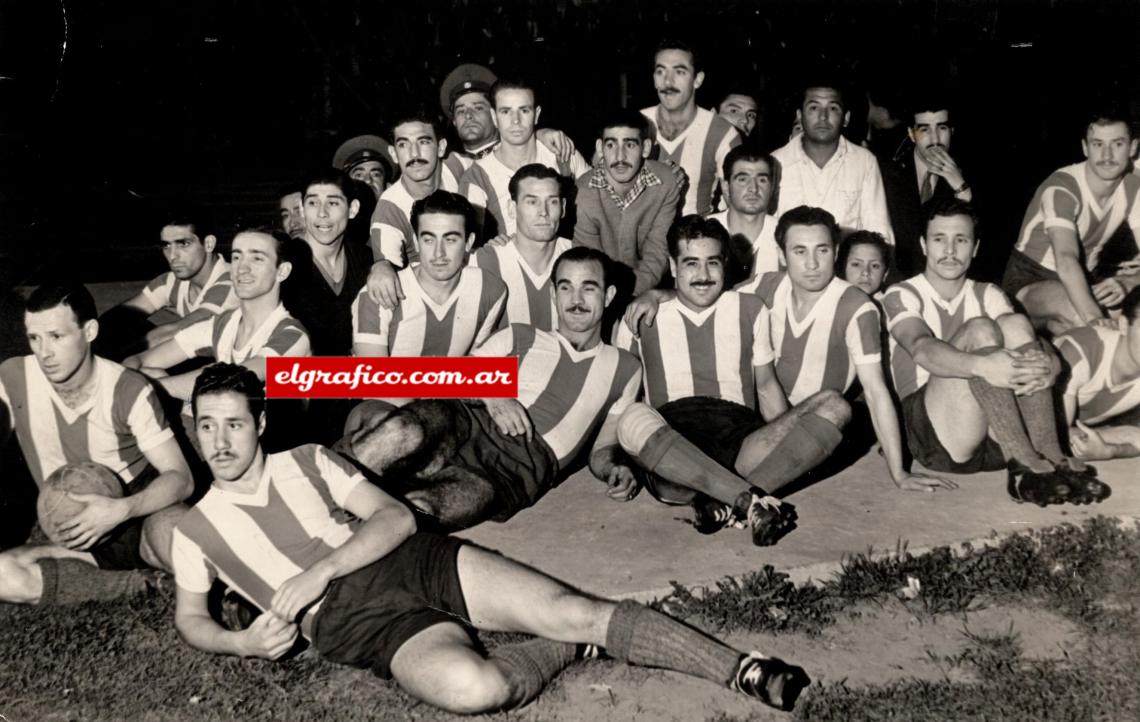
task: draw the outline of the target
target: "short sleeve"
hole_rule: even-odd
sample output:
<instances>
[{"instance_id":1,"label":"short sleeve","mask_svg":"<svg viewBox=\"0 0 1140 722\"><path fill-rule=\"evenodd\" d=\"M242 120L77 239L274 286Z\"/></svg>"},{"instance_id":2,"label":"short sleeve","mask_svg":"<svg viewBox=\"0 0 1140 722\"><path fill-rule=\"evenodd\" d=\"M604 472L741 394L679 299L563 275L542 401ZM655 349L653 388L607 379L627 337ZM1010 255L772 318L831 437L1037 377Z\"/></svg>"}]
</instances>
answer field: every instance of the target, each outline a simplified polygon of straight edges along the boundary
<instances>
[{"instance_id":1,"label":"short sleeve","mask_svg":"<svg viewBox=\"0 0 1140 722\"><path fill-rule=\"evenodd\" d=\"M347 461L332 453L326 448L314 445L314 462L322 478L327 485L332 499L339 507L343 508L348 497L352 492L364 479L363 475Z\"/></svg>"},{"instance_id":2,"label":"short sleeve","mask_svg":"<svg viewBox=\"0 0 1140 722\"><path fill-rule=\"evenodd\" d=\"M845 340L852 362L856 365L860 365L879 362L881 358L881 322L879 312L873 303L869 300L857 309L845 330Z\"/></svg>"},{"instance_id":3,"label":"short sleeve","mask_svg":"<svg viewBox=\"0 0 1140 722\"><path fill-rule=\"evenodd\" d=\"M214 324L220 317L213 317L199 322L178 331L173 337L174 342L189 357L214 355L213 336Z\"/></svg>"},{"instance_id":4,"label":"short sleeve","mask_svg":"<svg viewBox=\"0 0 1140 722\"><path fill-rule=\"evenodd\" d=\"M1041 202L1041 209L1045 228L1063 228L1077 231L1076 221L1080 211L1080 200L1072 191L1058 184L1049 186L1042 191Z\"/></svg>"},{"instance_id":5,"label":"short sleeve","mask_svg":"<svg viewBox=\"0 0 1140 722\"><path fill-rule=\"evenodd\" d=\"M1013 306L1004 292L998 286L991 284L986 284L983 294L983 303L985 315L993 320L1005 315L1015 313Z\"/></svg>"},{"instance_id":6,"label":"short sleeve","mask_svg":"<svg viewBox=\"0 0 1140 722\"><path fill-rule=\"evenodd\" d=\"M636 357L640 358L640 345L627 324L623 318L614 328L613 345L620 349L631 353Z\"/></svg>"},{"instance_id":7,"label":"short sleeve","mask_svg":"<svg viewBox=\"0 0 1140 722\"><path fill-rule=\"evenodd\" d=\"M146 453L174 437L159 400L149 384L144 383L128 413L127 425L140 451Z\"/></svg>"},{"instance_id":8,"label":"short sleeve","mask_svg":"<svg viewBox=\"0 0 1140 722\"><path fill-rule=\"evenodd\" d=\"M882 304L888 330L893 331L897 324L909 318L917 318L923 321L921 299L912 291L900 285L895 285L889 289L883 297Z\"/></svg>"},{"instance_id":9,"label":"short sleeve","mask_svg":"<svg viewBox=\"0 0 1140 722\"><path fill-rule=\"evenodd\" d=\"M173 282L173 275L169 272L153 279L143 288L142 293L155 308L161 308L173 305L170 298L170 293Z\"/></svg>"},{"instance_id":10,"label":"short sleeve","mask_svg":"<svg viewBox=\"0 0 1140 722\"><path fill-rule=\"evenodd\" d=\"M624 387L619 397L611 406L607 414L616 418L619 416L636 401L641 386L642 376L642 371L640 367L636 367Z\"/></svg>"},{"instance_id":11,"label":"short sleeve","mask_svg":"<svg viewBox=\"0 0 1140 722\"><path fill-rule=\"evenodd\" d=\"M201 548L184 534L181 529L176 527L172 534L171 555L176 585L188 592L200 594L207 594L210 590L213 580L206 558Z\"/></svg>"},{"instance_id":12,"label":"short sleeve","mask_svg":"<svg viewBox=\"0 0 1140 722\"><path fill-rule=\"evenodd\" d=\"M514 331L510 326L490 336L487 341L473 350L471 355L482 357L502 357L514 355L515 347Z\"/></svg>"},{"instance_id":13,"label":"short sleeve","mask_svg":"<svg viewBox=\"0 0 1140 722\"><path fill-rule=\"evenodd\" d=\"M760 304L752 324L752 362L753 366L762 366L775 361L775 355L771 335L770 310L765 306Z\"/></svg>"}]
</instances>

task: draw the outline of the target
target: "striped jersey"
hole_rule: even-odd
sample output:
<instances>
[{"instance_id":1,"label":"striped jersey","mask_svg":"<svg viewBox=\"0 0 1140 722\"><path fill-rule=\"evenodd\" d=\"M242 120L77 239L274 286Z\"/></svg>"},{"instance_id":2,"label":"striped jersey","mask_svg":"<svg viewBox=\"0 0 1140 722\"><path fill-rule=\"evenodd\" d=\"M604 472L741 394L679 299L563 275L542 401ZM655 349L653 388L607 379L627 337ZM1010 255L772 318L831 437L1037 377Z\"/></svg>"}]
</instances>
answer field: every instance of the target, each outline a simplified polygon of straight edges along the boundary
<instances>
[{"instance_id":1,"label":"striped jersey","mask_svg":"<svg viewBox=\"0 0 1140 722\"><path fill-rule=\"evenodd\" d=\"M623 319L615 331L614 345L636 354L643 364L645 397L655 409L677 399L701 396L723 399L757 409L754 368L772 362L774 358L769 332L769 313L763 302L755 295L725 291L714 304L701 311L691 310L675 298L660 304L653 326L643 328L640 338L635 338Z\"/></svg>"},{"instance_id":2,"label":"striped jersey","mask_svg":"<svg viewBox=\"0 0 1140 722\"><path fill-rule=\"evenodd\" d=\"M775 230L777 223L777 218L772 215L767 215L764 225L759 235L753 239L748 239L751 245L752 255L752 263L751 272L753 276L758 276L764 273L781 270L780 251L775 239ZM719 213L709 214L708 218L719 222L727 230L729 229L728 210Z\"/></svg>"},{"instance_id":3,"label":"striped jersey","mask_svg":"<svg viewBox=\"0 0 1140 722\"><path fill-rule=\"evenodd\" d=\"M370 298L366 288L362 289L353 304L353 338L354 352L360 355L359 344L382 346L387 356L465 356L474 347L486 341L498 324L508 292L499 279L477 268L468 266L462 269L458 283L445 303L437 304L422 288L416 274L417 265L398 271L398 278L406 296L395 309L385 309Z\"/></svg>"},{"instance_id":4,"label":"striped jersey","mask_svg":"<svg viewBox=\"0 0 1140 722\"><path fill-rule=\"evenodd\" d=\"M472 354L476 356L514 356L518 358L518 401L527 409L535 431L552 450L562 471L582 451L586 443L596 432L607 414L617 417L635 400L641 381L641 369L637 359L627 352L602 342L585 351L577 351L559 332L548 332L528 326L515 324L495 334Z\"/></svg>"},{"instance_id":5,"label":"striped jersey","mask_svg":"<svg viewBox=\"0 0 1140 722\"><path fill-rule=\"evenodd\" d=\"M821 390L847 391L856 376L855 366L881 363L881 322L878 308L862 290L837 277L833 278L804 319L797 319L793 310L792 283L786 272L780 271L758 276L737 287L738 291L757 294L769 309L771 341L775 356L776 375L791 404L795 405Z\"/></svg>"},{"instance_id":6,"label":"striped jersey","mask_svg":"<svg viewBox=\"0 0 1140 722\"><path fill-rule=\"evenodd\" d=\"M662 161L668 159L680 166L685 172L689 184L684 196L682 215L697 213L704 215L712 211L712 196L726 156L731 148L741 143L739 132L734 126L710 110L697 107L696 115L688 127L672 140L666 140L658 132L655 139L653 159ZM658 105L640 111L656 129Z\"/></svg>"},{"instance_id":7,"label":"striped jersey","mask_svg":"<svg viewBox=\"0 0 1140 722\"><path fill-rule=\"evenodd\" d=\"M212 357L219 362L240 364L252 358L274 356L310 356L311 352L308 334L302 325L288 313L283 304L279 303L274 310L241 346L237 345L237 336L243 312L240 307L226 312L217 317L194 324L176 333L172 340L190 357L199 356Z\"/></svg>"},{"instance_id":8,"label":"striped jersey","mask_svg":"<svg viewBox=\"0 0 1140 722\"><path fill-rule=\"evenodd\" d=\"M466 197L476 208L485 209L483 224L484 235L513 235L516 231L516 220L510 217L508 209L509 193L509 183L516 171L509 168L498 159L493 152L473 163L460 179L458 192ZM536 143L535 162L559 171L558 162L554 152L541 143ZM574 179L591 170L582 155L576 151L569 165Z\"/></svg>"},{"instance_id":9,"label":"striped jersey","mask_svg":"<svg viewBox=\"0 0 1140 722\"><path fill-rule=\"evenodd\" d=\"M387 187L378 200L371 217L370 243L375 260L385 259L399 269L419 261L419 247L411 223L412 208L415 201L401 180ZM452 164L440 161L440 190L454 192L458 191L458 177Z\"/></svg>"},{"instance_id":10,"label":"striped jersey","mask_svg":"<svg viewBox=\"0 0 1140 722\"><path fill-rule=\"evenodd\" d=\"M213 267L201 290L192 296L194 290L189 280L178 279L172 272L165 273L155 278L145 286L142 293L155 308L168 308L182 318L199 309L206 309L215 315L237 306L238 300L234 292L228 263L219 255L215 254Z\"/></svg>"},{"instance_id":11,"label":"striped jersey","mask_svg":"<svg viewBox=\"0 0 1140 722\"><path fill-rule=\"evenodd\" d=\"M213 485L198 503L181 518L174 529L171 551L176 584L190 593L208 594L213 580L219 578L263 610L269 610L274 593L284 582L311 567L353 537L353 528L336 513L364 477L346 462L320 445L310 444L265 457L265 468L255 491L241 494ZM305 614L315 615L323 600L319 600Z\"/></svg>"},{"instance_id":12,"label":"striped jersey","mask_svg":"<svg viewBox=\"0 0 1140 722\"><path fill-rule=\"evenodd\" d=\"M1071 369L1070 377L1064 391L1065 396L1073 398L1076 402L1077 418L1087 424L1099 424L1140 405L1140 377L1114 381L1112 377L1113 361L1121 343L1126 343L1126 335L1119 330L1085 326L1072 329L1056 337L1054 343Z\"/></svg>"},{"instance_id":13,"label":"striped jersey","mask_svg":"<svg viewBox=\"0 0 1140 722\"><path fill-rule=\"evenodd\" d=\"M944 300L922 273L888 288L882 300L888 331L893 331L897 324L908 318L918 318L924 321L936 338L948 342L968 320L978 317L996 318L1014 311L1005 294L995 285L966 279L962 287L953 299ZM890 363L893 380L900 399L904 399L925 385L930 377L929 371L918 365L908 351L898 343L892 334L890 338Z\"/></svg>"},{"instance_id":14,"label":"striped jersey","mask_svg":"<svg viewBox=\"0 0 1140 722\"><path fill-rule=\"evenodd\" d=\"M545 331L554 331L557 325L557 316L553 299L551 274L558 257L572 246L572 240L560 237L552 241L555 248L548 267L539 271L532 269L519 252L514 242L503 245L486 244L471 256L470 263L501 279L508 290L505 313L500 326L515 324L531 325Z\"/></svg>"},{"instance_id":15,"label":"striped jersey","mask_svg":"<svg viewBox=\"0 0 1140 722\"><path fill-rule=\"evenodd\" d=\"M162 408L149 382L142 374L100 357L94 357L94 392L80 407L73 409L65 405L32 355L9 358L0 365L0 412L5 411L9 430L14 428L29 469L38 486L54 471L65 464L90 461L104 465L113 471L128 485L151 467L144 454L174 437Z\"/></svg>"},{"instance_id":16,"label":"striped jersey","mask_svg":"<svg viewBox=\"0 0 1140 722\"><path fill-rule=\"evenodd\" d=\"M1086 269L1094 269L1103 246L1122 224L1127 222L1136 237L1140 239L1140 204L1136 201L1140 190L1140 175L1126 174L1104 205L1098 203L1088 186L1086 162L1082 162L1059 169L1048 177L1037 190L1026 212L1015 249L1049 270L1056 270L1056 260L1047 231L1052 228L1068 229L1076 233L1083 248Z\"/></svg>"}]
</instances>

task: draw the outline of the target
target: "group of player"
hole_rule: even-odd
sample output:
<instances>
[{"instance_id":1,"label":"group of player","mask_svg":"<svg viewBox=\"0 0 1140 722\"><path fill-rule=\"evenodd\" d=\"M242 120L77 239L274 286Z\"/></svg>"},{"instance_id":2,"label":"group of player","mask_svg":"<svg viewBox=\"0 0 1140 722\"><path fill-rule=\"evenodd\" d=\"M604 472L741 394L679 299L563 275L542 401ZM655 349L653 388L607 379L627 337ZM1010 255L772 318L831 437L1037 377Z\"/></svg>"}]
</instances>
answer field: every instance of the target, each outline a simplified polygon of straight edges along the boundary
<instances>
[{"instance_id":1,"label":"group of player","mask_svg":"<svg viewBox=\"0 0 1140 722\"><path fill-rule=\"evenodd\" d=\"M47 605L136 594L154 579L140 568L174 572L177 628L189 645L219 653L280 658L304 638L328 659L392 676L411 694L452 711L473 712L525 705L569 662L598 654L701 676L787 709L808 679L801 669L757 653L745 654L640 604L604 602L448 533L525 510L584 465L617 502L646 491L665 504L690 506L699 533L746 526L755 545L774 544L798 524L795 508L778 496L869 449L868 419L892 481L902 490L954 489L957 483L937 475L1005 469L1011 498L1040 505L1099 502L1111 492L1085 461L1140 454L1140 427L1126 415L1140 404L1140 270L1134 252L1105 273L1101 253L1123 224L1140 233L1135 132L1124 117L1093 117L1082 142L1087 160L1050 175L1031 202L1002 288L967 277L980 243L971 190L948 150L952 129L946 107L916 108L899 168L880 170L875 154L841 136L849 114L841 87L808 81L789 144L769 154L747 138L755 121L756 100L734 92L716 113L695 105L704 74L691 47L668 41L653 58L659 106L605 116L589 164L562 132L536 129L541 112L533 85L496 79L485 67L462 65L445 81L440 102L463 149L451 150L436 117L420 109L398 118L389 136L355 137L321 170L280 196L281 227L242 225L222 258L215 230L200 210L169 213L155 229L171 270L101 317L81 284L47 284L31 292L24 317L32 354L0 363L0 407L41 487L74 463L91 460L113 471L129 492L121 498L77 494L84 506L52 544L37 529L27 545L0 553L0 600ZM311 401L303 408L263 397L266 357L349 354L360 356L512 356L518 359L516 399ZM263 612L248 624L211 617L209 594L218 582ZM478 652L474 629L526 632L539 638ZM912 239L894 231L917 207L923 216ZM912 458L930 473L907 470Z\"/></svg>"}]
</instances>

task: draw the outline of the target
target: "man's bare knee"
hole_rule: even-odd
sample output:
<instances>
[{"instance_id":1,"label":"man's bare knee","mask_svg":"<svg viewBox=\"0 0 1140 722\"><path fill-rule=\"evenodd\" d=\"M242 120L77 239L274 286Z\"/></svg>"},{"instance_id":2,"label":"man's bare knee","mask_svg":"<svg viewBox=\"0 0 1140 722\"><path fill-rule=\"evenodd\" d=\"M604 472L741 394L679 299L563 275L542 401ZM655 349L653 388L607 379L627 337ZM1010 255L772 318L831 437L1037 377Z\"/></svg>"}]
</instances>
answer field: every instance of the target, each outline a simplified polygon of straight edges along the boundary
<instances>
[{"instance_id":1,"label":"man's bare knee","mask_svg":"<svg viewBox=\"0 0 1140 722\"><path fill-rule=\"evenodd\" d=\"M813 395L809 400L812 404L810 412L830 422L838 428L843 428L850 422L852 415L851 406L838 391L828 389Z\"/></svg>"},{"instance_id":2,"label":"man's bare knee","mask_svg":"<svg viewBox=\"0 0 1140 722\"><path fill-rule=\"evenodd\" d=\"M997 321L1004 343L1005 348L1016 349L1036 340L1037 336L1033 325L1029 318L1021 314L1014 313L1001 316Z\"/></svg>"},{"instance_id":3,"label":"man's bare knee","mask_svg":"<svg viewBox=\"0 0 1140 722\"><path fill-rule=\"evenodd\" d=\"M1002 332L997 323L988 317L976 317L965 322L952 339L952 344L962 350L972 350L1003 346Z\"/></svg>"},{"instance_id":4,"label":"man's bare knee","mask_svg":"<svg viewBox=\"0 0 1140 722\"><path fill-rule=\"evenodd\" d=\"M190 508L183 504L175 504L150 515L143 521L140 545L140 555L147 564L157 569L172 571L171 548L173 531L178 522Z\"/></svg>"},{"instance_id":5,"label":"man's bare knee","mask_svg":"<svg viewBox=\"0 0 1140 722\"><path fill-rule=\"evenodd\" d=\"M424 431L410 414L393 413L376 427L363 429L353 437L350 445L352 456L378 474L383 474L384 470L396 462L416 452L424 441Z\"/></svg>"},{"instance_id":6,"label":"man's bare knee","mask_svg":"<svg viewBox=\"0 0 1140 722\"><path fill-rule=\"evenodd\" d=\"M471 663L452 666L448 671L447 687L448 693L443 705L448 711L461 714L472 714L505 708L511 702L512 690L503 670L494 662L486 661L482 663Z\"/></svg>"}]
</instances>

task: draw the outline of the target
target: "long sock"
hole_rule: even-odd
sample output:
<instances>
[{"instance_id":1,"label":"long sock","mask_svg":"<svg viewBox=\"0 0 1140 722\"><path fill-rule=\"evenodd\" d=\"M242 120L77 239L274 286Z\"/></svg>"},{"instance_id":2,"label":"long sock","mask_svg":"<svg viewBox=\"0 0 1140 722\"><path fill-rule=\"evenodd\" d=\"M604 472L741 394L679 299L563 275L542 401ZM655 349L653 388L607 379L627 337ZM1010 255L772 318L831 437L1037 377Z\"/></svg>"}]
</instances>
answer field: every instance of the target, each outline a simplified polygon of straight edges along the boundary
<instances>
[{"instance_id":1,"label":"long sock","mask_svg":"<svg viewBox=\"0 0 1140 722\"><path fill-rule=\"evenodd\" d=\"M489 659L498 665L504 673L513 692L513 696L509 704L510 709L521 707L537 697L559 672L575 660L577 645L542 639L535 639L520 643L500 646L489 654Z\"/></svg>"},{"instance_id":2,"label":"long sock","mask_svg":"<svg viewBox=\"0 0 1140 722\"><path fill-rule=\"evenodd\" d=\"M750 488L746 481L711 458L672 428L664 427L658 429L648 438L636 458L650 471L672 482L701 492L730 506L740 494Z\"/></svg>"},{"instance_id":3,"label":"long sock","mask_svg":"<svg viewBox=\"0 0 1140 722\"><path fill-rule=\"evenodd\" d=\"M1033 446L1040 454L1055 464L1061 464L1066 458L1060 445L1054 409L1052 390L1047 388L1026 396L1015 396L1017 405Z\"/></svg>"},{"instance_id":4,"label":"long sock","mask_svg":"<svg viewBox=\"0 0 1140 722\"><path fill-rule=\"evenodd\" d=\"M657 611L628 600L619 603L612 616L607 630L606 652L614 658L631 664L668 669L703 678L726 686L734 676L742 654L724 643Z\"/></svg>"},{"instance_id":5,"label":"long sock","mask_svg":"<svg viewBox=\"0 0 1140 722\"><path fill-rule=\"evenodd\" d=\"M64 559L44 558L37 561L44 581L39 605L56 605L73 604L89 601L104 601L133 596L146 591L147 587L144 575L136 571L122 571L104 570L76 559Z\"/></svg>"},{"instance_id":6,"label":"long sock","mask_svg":"<svg viewBox=\"0 0 1140 722\"><path fill-rule=\"evenodd\" d=\"M794 427L748 475L747 480L752 486L764 489L767 493L773 493L785 486L825 461L840 443L843 437L841 430L829 421L813 413L806 413L801 416Z\"/></svg>"},{"instance_id":7,"label":"long sock","mask_svg":"<svg viewBox=\"0 0 1140 722\"><path fill-rule=\"evenodd\" d=\"M981 378L971 378L968 382L970 390L981 407L986 417L990 432L1001 448L1007 460L1016 460L1034 472L1048 472L1053 470L1053 465L1036 451L1027 434L1016 398L1012 390L996 387Z\"/></svg>"}]
</instances>

